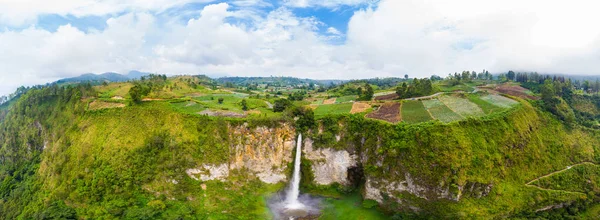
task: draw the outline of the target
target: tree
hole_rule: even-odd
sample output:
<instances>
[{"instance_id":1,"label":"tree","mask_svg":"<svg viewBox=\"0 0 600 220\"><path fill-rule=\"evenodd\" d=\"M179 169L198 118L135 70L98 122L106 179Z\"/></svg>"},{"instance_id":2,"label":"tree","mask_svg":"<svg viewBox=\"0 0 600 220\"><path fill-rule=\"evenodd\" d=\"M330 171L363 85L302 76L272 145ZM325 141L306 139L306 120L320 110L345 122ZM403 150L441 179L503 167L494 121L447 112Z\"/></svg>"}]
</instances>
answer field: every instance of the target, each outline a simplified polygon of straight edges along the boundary
<instances>
[{"instance_id":1,"label":"tree","mask_svg":"<svg viewBox=\"0 0 600 220\"><path fill-rule=\"evenodd\" d=\"M508 79L514 81L515 79L515 72L514 72L511 70L510 72L509 70L506 76Z\"/></svg>"},{"instance_id":2,"label":"tree","mask_svg":"<svg viewBox=\"0 0 600 220\"><path fill-rule=\"evenodd\" d=\"M401 86L397 87L396 92L396 93L399 97L400 99L405 98L407 90L408 85L407 87L406 81L405 83L404 81Z\"/></svg>"},{"instance_id":3,"label":"tree","mask_svg":"<svg viewBox=\"0 0 600 220\"><path fill-rule=\"evenodd\" d=\"M218 104L223 104L224 98L220 97L222 98L218 98Z\"/></svg>"},{"instance_id":4,"label":"tree","mask_svg":"<svg viewBox=\"0 0 600 220\"><path fill-rule=\"evenodd\" d=\"M369 101L373 98L374 94L374 91L372 87L367 83L366 82L364 88L364 92L361 92L360 96L358 100L363 101ZM358 88L362 90L359 91L362 91L363 90L360 88Z\"/></svg>"},{"instance_id":5,"label":"tree","mask_svg":"<svg viewBox=\"0 0 600 220\"><path fill-rule=\"evenodd\" d=\"M247 111L248 109L247 103L245 99L244 98L241 102L242 109L243 111Z\"/></svg>"},{"instance_id":6,"label":"tree","mask_svg":"<svg viewBox=\"0 0 600 220\"><path fill-rule=\"evenodd\" d=\"M291 101L290 101L286 99L278 99L274 102L273 111L276 112L283 112L287 107L291 106Z\"/></svg>"},{"instance_id":7,"label":"tree","mask_svg":"<svg viewBox=\"0 0 600 220\"><path fill-rule=\"evenodd\" d=\"M130 96L133 103L138 104L142 101L142 97L149 94L150 90L148 87L139 83L136 83L128 92Z\"/></svg>"}]
</instances>

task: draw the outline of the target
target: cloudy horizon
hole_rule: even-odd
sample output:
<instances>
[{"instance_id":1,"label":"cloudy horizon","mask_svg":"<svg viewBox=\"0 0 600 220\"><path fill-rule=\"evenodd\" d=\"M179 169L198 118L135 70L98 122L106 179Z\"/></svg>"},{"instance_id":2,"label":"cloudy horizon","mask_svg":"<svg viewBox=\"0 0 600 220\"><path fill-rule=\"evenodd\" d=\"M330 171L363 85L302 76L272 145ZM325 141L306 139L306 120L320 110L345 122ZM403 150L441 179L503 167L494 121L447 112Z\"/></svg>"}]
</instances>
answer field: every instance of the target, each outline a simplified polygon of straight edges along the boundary
<instances>
[{"instance_id":1,"label":"cloudy horizon","mask_svg":"<svg viewBox=\"0 0 600 220\"><path fill-rule=\"evenodd\" d=\"M278 1L256 0L104 0L63 0L53 1L31 0L0 0L0 86L0 95L11 93L19 86L42 84L87 73L119 72L126 73L131 70L167 74L205 74L215 76L287 76L318 79L351 79L381 77L425 77L434 74L442 76L464 70L499 72L510 70L585 75L600 74L600 28L596 24L600 17L596 10L600 4L594 1L487 1L465 0L450 1L436 0L421 1L379 0L288 0Z\"/></svg>"}]
</instances>

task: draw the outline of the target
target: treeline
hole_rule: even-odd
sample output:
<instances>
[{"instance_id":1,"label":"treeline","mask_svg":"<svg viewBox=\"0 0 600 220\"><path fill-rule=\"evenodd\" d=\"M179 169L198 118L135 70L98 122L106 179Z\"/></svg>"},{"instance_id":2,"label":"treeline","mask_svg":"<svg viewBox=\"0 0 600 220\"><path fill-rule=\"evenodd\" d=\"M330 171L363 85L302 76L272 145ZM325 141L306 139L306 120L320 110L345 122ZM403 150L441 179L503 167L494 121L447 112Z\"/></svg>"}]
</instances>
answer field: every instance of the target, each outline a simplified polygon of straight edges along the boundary
<instances>
[{"instance_id":1,"label":"treeline","mask_svg":"<svg viewBox=\"0 0 600 220\"><path fill-rule=\"evenodd\" d=\"M600 93L600 79L592 80L573 80L569 77L561 76L557 75L553 75L540 74L536 72L519 72L509 71L505 74L501 74L500 77L513 81L522 83L526 85L530 83L531 88L539 92L539 89L534 86L531 86L531 84L536 84L540 85L544 83L544 81L548 80L564 82L569 81L572 85L574 89L582 90L586 93L591 94L596 93L596 94Z\"/></svg>"},{"instance_id":2,"label":"treeline","mask_svg":"<svg viewBox=\"0 0 600 220\"><path fill-rule=\"evenodd\" d=\"M495 77L486 70L482 70L484 71L478 73L474 71L462 71L461 73L455 72L454 74L450 74L449 73L445 80L448 80L450 85L457 85L461 83L462 82L469 82L476 79L481 80L493 80L494 78ZM432 75L432 79L433 81L433 77Z\"/></svg>"},{"instance_id":3,"label":"treeline","mask_svg":"<svg viewBox=\"0 0 600 220\"><path fill-rule=\"evenodd\" d=\"M403 82L401 86L397 87L396 92L396 93L399 97L401 99L420 96L425 96L430 95L434 93L434 91L431 80L426 78L422 79L420 79L414 78L411 84L407 84L406 82Z\"/></svg>"}]
</instances>

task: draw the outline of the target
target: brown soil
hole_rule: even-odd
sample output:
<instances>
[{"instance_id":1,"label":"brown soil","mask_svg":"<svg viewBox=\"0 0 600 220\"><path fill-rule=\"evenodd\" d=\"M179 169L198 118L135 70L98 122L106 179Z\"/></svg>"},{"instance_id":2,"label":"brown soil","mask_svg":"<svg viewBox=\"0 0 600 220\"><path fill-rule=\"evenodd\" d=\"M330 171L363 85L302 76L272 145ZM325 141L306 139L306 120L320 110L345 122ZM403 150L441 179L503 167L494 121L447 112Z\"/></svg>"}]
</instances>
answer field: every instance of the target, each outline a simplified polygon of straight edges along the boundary
<instances>
[{"instance_id":1,"label":"brown soil","mask_svg":"<svg viewBox=\"0 0 600 220\"><path fill-rule=\"evenodd\" d=\"M528 90L522 87L517 85L512 85L504 84L495 88L496 91L510 95L526 99L531 99L536 100L540 98L538 97L527 94Z\"/></svg>"},{"instance_id":2,"label":"brown soil","mask_svg":"<svg viewBox=\"0 0 600 220\"><path fill-rule=\"evenodd\" d=\"M323 101L323 104L334 104L336 102L336 98L330 98L332 99L327 99Z\"/></svg>"},{"instance_id":3,"label":"brown soil","mask_svg":"<svg viewBox=\"0 0 600 220\"><path fill-rule=\"evenodd\" d=\"M364 112L371 107L369 104L365 103L358 102L354 102L352 108L350 112L352 114Z\"/></svg>"},{"instance_id":4,"label":"brown soil","mask_svg":"<svg viewBox=\"0 0 600 220\"><path fill-rule=\"evenodd\" d=\"M378 110L370 113L366 115L366 117L376 119L387 121L392 123L396 123L401 121L400 111L401 103L397 102L387 102L380 106Z\"/></svg>"},{"instance_id":5,"label":"brown soil","mask_svg":"<svg viewBox=\"0 0 600 220\"><path fill-rule=\"evenodd\" d=\"M92 102L91 102L88 107L88 110L96 110L110 108L121 108L125 107L125 104L121 103L119 103L105 102L96 100Z\"/></svg>"},{"instance_id":6,"label":"brown soil","mask_svg":"<svg viewBox=\"0 0 600 220\"><path fill-rule=\"evenodd\" d=\"M221 117L227 117L242 118L246 117L246 114L244 114L228 111L215 111L207 109L198 113L198 114L203 115Z\"/></svg>"},{"instance_id":7,"label":"brown soil","mask_svg":"<svg viewBox=\"0 0 600 220\"><path fill-rule=\"evenodd\" d=\"M155 98L143 98L142 101L161 101L165 99Z\"/></svg>"},{"instance_id":8,"label":"brown soil","mask_svg":"<svg viewBox=\"0 0 600 220\"><path fill-rule=\"evenodd\" d=\"M395 93L393 93L391 94L379 96L377 96L373 99L377 101L382 100L392 100L397 99L400 97Z\"/></svg>"}]
</instances>

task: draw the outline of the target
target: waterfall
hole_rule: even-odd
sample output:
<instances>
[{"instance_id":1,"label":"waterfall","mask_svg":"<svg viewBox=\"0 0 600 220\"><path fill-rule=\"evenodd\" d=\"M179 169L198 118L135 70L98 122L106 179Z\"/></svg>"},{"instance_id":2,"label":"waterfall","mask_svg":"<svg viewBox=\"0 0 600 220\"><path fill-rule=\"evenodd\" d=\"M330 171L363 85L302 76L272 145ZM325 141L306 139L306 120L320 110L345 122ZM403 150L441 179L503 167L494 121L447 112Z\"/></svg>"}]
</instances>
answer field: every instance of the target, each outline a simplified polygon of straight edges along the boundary
<instances>
[{"instance_id":1,"label":"waterfall","mask_svg":"<svg viewBox=\"0 0 600 220\"><path fill-rule=\"evenodd\" d=\"M288 189L286 200L287 206L289 208L298 208L304 206L298 200L299 195L300 175L301 156L302 150L301 151L302 143L302 135L300 134L299 133L298 138L296 152L294 164L294 170L292 180L290 185Z\"/></svg>"}]
</instances>

